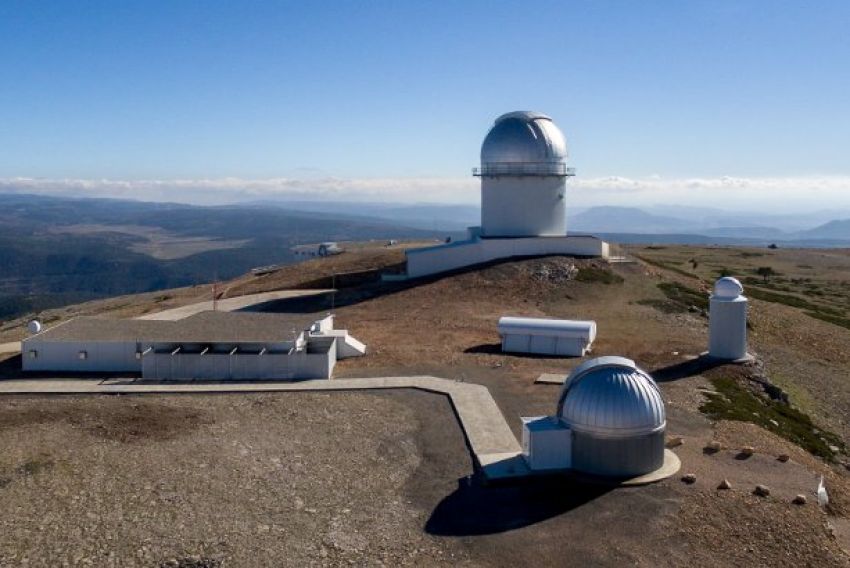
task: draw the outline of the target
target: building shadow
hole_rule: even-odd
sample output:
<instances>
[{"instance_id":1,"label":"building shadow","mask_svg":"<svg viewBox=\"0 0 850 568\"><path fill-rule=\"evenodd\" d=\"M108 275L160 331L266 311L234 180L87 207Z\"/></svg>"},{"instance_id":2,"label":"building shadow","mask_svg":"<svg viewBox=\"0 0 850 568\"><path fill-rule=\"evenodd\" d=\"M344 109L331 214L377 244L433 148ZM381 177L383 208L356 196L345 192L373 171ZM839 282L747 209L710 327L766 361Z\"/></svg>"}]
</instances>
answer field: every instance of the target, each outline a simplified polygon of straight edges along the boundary
<instances>
[{"instance_id":1,"label":"building shadow","mask_svg":"<svg viewBox=\"0 0 850 568\"><path fill-rule=\"evenodd\" d=\"M414 288L434 283L441 280L466 273L474 272L508 263L525 260L556 258L584 258L578 255L547 255L513 256L468 266L436 274L398 281L382 281L382 274L388 272L399 272L404 264L350 273L343 273L302 282L293 287L300 289L333 289L337 291L312 296L275 300L247 308L244 311L258 311L278 313L296 313L300 314L326 312L330 310L354 305L381 297L396 294Z\"/></svg>"},{"instance_id":2,"label":"building shadow","mask_svg":"<svg viewBox=\"0 0 850 568\"><path fill-rule=\"evenodd\" d=\"M0 380L18 379L22 377L22 355L19 353L0 361Z\"/></svg>"},{"instance_id":3,"label":"building shadow","mask_svg":"<svg viewBox=\"0 0 850 568\"><path fill-rule=\"evenodd\" d=\"M447 536L471 536L501 533L535 524L571 511L607 493L613 487L604 485L582 483L567 476L555 476L535 477L509 484L490 485L484 484L478 475L460 479L456 490L441 501L433 511L425 526L425 531L432 535Z\"/></svg>"},{"instance_id":4,"label":"building shadow","mask_svg":"<svg viewBox=\"0 0 850 568\"><path fill-rule=\"evenodd\" d=\"M683 379L701 374L728 363L725 361L703 355L699 357L664 367L656 369L650 372L651 375L657 383L670 382Z\"/></svg>"},{"instance_id":5,"label":"building shadow","mask_svg":"<svg viewBox=\"0 0 850 568\"><path fill-rule=\"evenodd\" d=\"M519 352L506 352L502 351L501 343L490 343L472 346L465 349L463 353L472 354L477 354L500 355L520 358L537 359L555 359L564 360L581 358L579 357L564 355L542 354Z\"/></svg>"}]
</instances>

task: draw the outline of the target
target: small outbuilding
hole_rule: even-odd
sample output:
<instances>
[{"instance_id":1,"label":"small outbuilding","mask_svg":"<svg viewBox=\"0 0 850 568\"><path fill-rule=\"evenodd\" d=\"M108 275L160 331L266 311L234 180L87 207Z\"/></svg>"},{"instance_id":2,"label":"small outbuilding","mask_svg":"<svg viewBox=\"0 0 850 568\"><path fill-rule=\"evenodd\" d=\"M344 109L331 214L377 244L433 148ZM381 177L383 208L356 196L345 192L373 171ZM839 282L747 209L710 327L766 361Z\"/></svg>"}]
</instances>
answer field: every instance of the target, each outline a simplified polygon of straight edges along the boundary
<instances>
[{"instance_id":1,"label":"small outbuilding","mask_svg":"<svg viewBox=\"0 0 850 568\"><path fill-rule=\"evenodd\" d=\"M505 316L499 319L498 326L503 352L526 353L559 356L583 356L589 351L596 336L596 322L586 321L539 318L513 317Z\"/></svg>"}]
</instances>

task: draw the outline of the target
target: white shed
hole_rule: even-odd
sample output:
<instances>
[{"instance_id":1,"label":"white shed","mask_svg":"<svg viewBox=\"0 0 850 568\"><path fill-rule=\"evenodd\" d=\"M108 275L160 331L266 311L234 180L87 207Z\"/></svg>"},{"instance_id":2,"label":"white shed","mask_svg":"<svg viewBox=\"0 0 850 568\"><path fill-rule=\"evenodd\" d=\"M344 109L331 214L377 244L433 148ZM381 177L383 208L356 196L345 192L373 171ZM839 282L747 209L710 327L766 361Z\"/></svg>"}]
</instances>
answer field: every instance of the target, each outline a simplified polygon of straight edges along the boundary
<instances>
[{"instance_id":1,"label":"white shed","mask_svg":"<svg viewBox=\"0 0 850 568\"><path fill-rule=\"evenodd\" d=\"M513 317L506 316L499 319L498 328L502 341L502 352L526 353L563 356L583 356L589 351L596 336L596 321L562 320L558 319Z\"/></svg>"}]
</instances>

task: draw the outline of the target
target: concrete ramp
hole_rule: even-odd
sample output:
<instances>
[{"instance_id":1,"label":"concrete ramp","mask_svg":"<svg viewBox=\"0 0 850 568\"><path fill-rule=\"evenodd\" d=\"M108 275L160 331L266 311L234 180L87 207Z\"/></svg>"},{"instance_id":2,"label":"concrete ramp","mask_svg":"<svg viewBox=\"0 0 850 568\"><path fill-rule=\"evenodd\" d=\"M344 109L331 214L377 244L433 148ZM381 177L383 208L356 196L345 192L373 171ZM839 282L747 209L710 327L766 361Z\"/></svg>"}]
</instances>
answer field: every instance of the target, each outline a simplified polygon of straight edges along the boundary
<instances>
[{"instance_id":1,"label":"concrete ramp","mask_svg":"<svg viewBox=\"0 0 850 568\"><path fill-rule=\"evenodd\" d=\"M338 339L337 346L337 355L339 359L362 356L366 354L366 345L349 334L347 330L335 330L331 329L315 334L316 336L335 337Z\"/></svg>"}]
</instances>

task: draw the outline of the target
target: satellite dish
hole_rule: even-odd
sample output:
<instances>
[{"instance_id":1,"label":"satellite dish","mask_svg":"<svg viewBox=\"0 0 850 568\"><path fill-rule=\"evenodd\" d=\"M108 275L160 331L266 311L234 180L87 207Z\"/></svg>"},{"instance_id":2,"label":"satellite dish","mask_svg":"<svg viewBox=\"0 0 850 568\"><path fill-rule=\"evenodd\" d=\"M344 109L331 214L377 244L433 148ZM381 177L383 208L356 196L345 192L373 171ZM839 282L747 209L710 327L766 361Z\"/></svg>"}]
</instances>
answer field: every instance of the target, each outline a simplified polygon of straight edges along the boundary
<instances>
[{"instance_id":1,"label":"satellite dish","mask_svg":"<svg viewBox=\"0 0 850 568\"><path fill-rule=\"evenodd\" d=\"M36 334L42 332L42 324L37 320L33 320L28 323L28 329L31 334Z\"/></svg>"}]
</instances>

